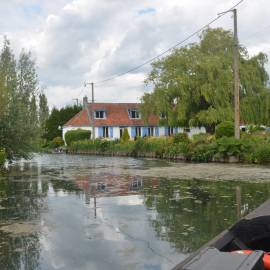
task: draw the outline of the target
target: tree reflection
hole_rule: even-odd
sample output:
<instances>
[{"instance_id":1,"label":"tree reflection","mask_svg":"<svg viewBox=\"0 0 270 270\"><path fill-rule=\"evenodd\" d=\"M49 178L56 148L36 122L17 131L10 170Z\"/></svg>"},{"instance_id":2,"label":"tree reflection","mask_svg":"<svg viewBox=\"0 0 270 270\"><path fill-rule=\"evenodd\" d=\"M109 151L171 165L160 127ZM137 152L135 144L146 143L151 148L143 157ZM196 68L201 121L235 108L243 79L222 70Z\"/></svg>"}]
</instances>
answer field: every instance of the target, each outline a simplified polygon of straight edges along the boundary
<instances>
[{"instance_id":1,"label":"tree reflection","mask_svg":"<svg viewBox=\"0 0 270 270\"><path fill-rule=\"evenodd\" d=\"M197 181L161 180L155 189L151 188L151 181L144 182L145 201L146 206L150 209L155 209L158 214L150 221L155 230L159 238L169 241L173 245L180 251L184 253L189 253L194 251L200 247L223 230L227 228L237 220L237 210L243 214L249 212L257 207L269 197L270 185L265 183L253 183L219 182ZM239 198L239 188L241 191L241 200ZM239 209L239 201L243 202ZM236 197L236 190L238 190L238 193Z\"/></svg>"},{"instance_id":2,"label":"tree reflection","mask_svg":"<svg viewBox=\"0 0 270 270\"><path fill-rule=\"evenodd\" d=\"M0 263L0 269L16 270L21 269L25 269L29 270L40 269L39 263L40 259L40 245L39 236L36 230L31 231L32 227L24 232L20 231L20 227L24 225L27 229L27 224L38 224L40 219L41 211L46 209L45 199L48 189L48 183L46 182L38 183L38 181L29 181L29 178L19 177L0 180ZM18 224L19 232L16 231L16 226L13 225ZM10 230L3 230L4 226L6 228L10 228Z\"/></svg>"}]
</instances>

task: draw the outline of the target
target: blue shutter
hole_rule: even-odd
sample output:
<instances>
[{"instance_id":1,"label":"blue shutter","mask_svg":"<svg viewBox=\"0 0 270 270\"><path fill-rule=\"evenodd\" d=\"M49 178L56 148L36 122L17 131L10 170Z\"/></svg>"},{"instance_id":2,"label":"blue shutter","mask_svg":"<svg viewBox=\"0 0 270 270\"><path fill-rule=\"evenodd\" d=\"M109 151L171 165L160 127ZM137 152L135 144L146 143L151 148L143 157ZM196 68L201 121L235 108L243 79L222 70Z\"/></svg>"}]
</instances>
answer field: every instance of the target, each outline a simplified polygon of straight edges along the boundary
<instances>
[{"instance_id":1,"label":"blue shutter","mask_svg":"<svg viewBox=\"0 0 270 270\"><path fill-rule=\"evenodd\" d=\"M165 136L168 136L168 127L165 127Z\"/></svg>"},{"instance_id":2,"label":"blue shutter","mask_svg":"<svg viewBox=\"0 0 270 270\"><path fill-rule=\"evenodd\" d=\"M98 127L98 137L103 137L103 128L102 127Z\"/></svg>"},{"instance_id":3,"label":"blue shutter","mask_svg":"<svg viewBox=\"0 0 270 270\"><path fill-rule=\"evenodd\" d=\"M148 134L148 128L147 127L143 127L142 130L142 137L149 135Z\"/></svg>"},{"instance_id":4,"label":"blue shutter","mask_svg":"<svg viewBox=\"0 0 270 270\"><path fill-rule=\"evenodd\" d=\"M159 134L159 127L156 127L155 130L155 136L157 136L158 138Z\"/></svg>"},{"instance_id":5,"label":"blue shutter","mask_svg":"<svg viewBox=\"0 0 270 270\"><path fill-rule=\"evenodd\" d=\"M109 127L109 137L112 138L113 138L113 127Z\"/></svg>"},{"instance_id":6,"label":"blue shutter","mask_svg":"<svg viewBox=\"0 0 270 270\"><path fill-rule=\"evenodd\" d=\"M131 136L133 139L136 135L136 132L135 127L131 127Z\"/></svg>"}]
</instances>

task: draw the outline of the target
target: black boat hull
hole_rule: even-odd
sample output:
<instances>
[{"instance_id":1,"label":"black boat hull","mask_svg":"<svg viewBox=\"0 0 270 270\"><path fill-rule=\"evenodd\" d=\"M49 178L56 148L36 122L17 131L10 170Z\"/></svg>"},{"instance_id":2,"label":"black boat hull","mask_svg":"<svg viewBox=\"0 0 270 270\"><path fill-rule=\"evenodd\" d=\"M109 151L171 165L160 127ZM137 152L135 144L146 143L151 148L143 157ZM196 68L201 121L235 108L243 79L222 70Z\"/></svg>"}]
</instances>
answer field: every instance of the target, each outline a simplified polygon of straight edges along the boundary
<instances>
[{"instance_id":1,"label":"black boat hull","mask_svg":"<svg viewBox=\"0 0 270 270\"><path fill-rule=\"evenodd\" d=\"M190 267L190 263L198 258L201 258L205 254L205 250L208 250L209 254L212 252L212 247L218 251L222 252L222 254L230 252L237 250L261 250L265 252L270 252L270 200L268 200L260 206L249 214L240 220L228 229L224 231L206 244L197 251L182 262L173 268L172 270L179 270L194 269ZM227 266L227 270L234 269ZM252 269L261 269L260 267L258 268L249 268ZM223 268L220 266L218 270ZM205 269L203 268L197 268L200 269ZM264 253L262 252L260 256Z\"/></svg>"}]
</instances>

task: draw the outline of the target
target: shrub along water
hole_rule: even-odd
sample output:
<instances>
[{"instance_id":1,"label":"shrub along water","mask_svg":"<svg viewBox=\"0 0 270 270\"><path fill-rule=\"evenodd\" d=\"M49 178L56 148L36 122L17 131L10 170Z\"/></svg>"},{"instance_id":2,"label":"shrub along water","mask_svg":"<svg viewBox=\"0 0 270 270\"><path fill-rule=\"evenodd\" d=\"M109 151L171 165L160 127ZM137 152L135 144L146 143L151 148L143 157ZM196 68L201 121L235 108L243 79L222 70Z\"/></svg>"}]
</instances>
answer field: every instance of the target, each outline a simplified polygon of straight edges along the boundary
<instances>
[{"instance_id":1,"label":"shrub along water","mask_svg":"<svg viewBox=\"0 0 270 270\"><path fill-rule=\"evenodd\" d=\"M237 161L249 163L257 163L259 164L270 163L270 134L265 133L253 135L245 134L239 140L232 137L224 136L216 139L214 135L206 134L198 134L189 139L186 135L180 134L170 137L149 137L139 138L135 141L127 141L119 140L111 141L103 139L73 141L68 147L68 151L72 153L107 154L108 155L118 155L140 157L152 157L172 159L179 159L196 162L229 162L235 162Z\"/></svg>"},{"instance_id":2,"label":"shrub along water","mask_svg":"<svg viewBox=\"0 0 270 270\"><path fill-rule=\"evenodd\" d=\"M226 137L230 137L234 136L234 126L233 122L228 121L224 121L217 125L215 129L215 134L216 138Z\"/></svg>"},{"instance_id":3,"label":"shrub along water","mask_svg":"<svg viewBox=\"0 0 270 270\"><path fill-rule=\"evenodd\" d=\"M5 150L1 149L0 150L0 171L2 169L6 161L6 155Z\"/></svg>"}]
</instances>

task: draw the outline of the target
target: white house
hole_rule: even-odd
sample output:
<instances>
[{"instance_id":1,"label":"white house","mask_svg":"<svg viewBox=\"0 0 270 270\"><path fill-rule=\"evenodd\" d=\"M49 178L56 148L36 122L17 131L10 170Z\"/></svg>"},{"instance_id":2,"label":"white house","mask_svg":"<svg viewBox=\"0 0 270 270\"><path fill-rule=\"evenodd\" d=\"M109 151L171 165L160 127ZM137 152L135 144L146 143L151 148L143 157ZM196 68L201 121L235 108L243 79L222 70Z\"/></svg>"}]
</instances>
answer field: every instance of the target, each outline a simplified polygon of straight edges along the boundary
<instances>
[{"instance_id":1,"label":"white house","mask_svg":"<svg viewBox=\"0 0 270 270\"><path fill-rule=\"evenodd\" d=\"M171 127L159 126L160 118L157 116L151 115L148 120L146 125L142 119L139 110L139 103L88 103L87 99L85 96L83 109L66 123L63 127L63 139L67 131L78 129L91 130L91 136L93 136L93 128L94 128L95 138L101 138L120 139L126 127L131 138L149 136L169 136L178 133L185 132L190 136L200 133L205 133L205 128L193 127L195 128Z\"/></svg>"}]
</instances>

